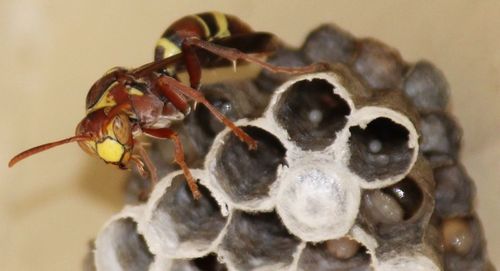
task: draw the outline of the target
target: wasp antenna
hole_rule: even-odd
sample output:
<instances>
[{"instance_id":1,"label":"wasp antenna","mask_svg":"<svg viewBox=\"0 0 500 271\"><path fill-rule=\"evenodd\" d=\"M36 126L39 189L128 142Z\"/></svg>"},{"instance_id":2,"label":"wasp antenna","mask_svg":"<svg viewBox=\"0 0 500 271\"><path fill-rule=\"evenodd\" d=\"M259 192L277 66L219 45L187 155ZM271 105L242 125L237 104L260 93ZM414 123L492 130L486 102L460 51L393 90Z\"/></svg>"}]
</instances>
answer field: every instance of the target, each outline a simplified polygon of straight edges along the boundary
<instances>
[{"instance_id":1,"label":"wasp antenna","mask_svg":"<svg viewBox=\"0 0 500 271\"><path fill-rule=\"evenodd\" d=\"M155 71L158 71L165 68L170 65L178 63L182 58L182 54L180 52L179 54L157 61L151 62L149 63L132 70L132 74L139 77L147 75Z\"/></svg>"},{"instance_id":2,"label":"wasp antenna","mask_svg":"<svg viewBox=\"0 0 500 271\"><path fill-rule=\"evenodd\" d=\"M8 165L10 167L14 166L16 163L30 156L49 149L54 147L68 143L88 140L91 138L87 136L83 136L79 135L80 136L75 136L67 138L57 141L49 143L44 144L27 150L20 153L11 159Z\"/></svg>"}]
</instances>

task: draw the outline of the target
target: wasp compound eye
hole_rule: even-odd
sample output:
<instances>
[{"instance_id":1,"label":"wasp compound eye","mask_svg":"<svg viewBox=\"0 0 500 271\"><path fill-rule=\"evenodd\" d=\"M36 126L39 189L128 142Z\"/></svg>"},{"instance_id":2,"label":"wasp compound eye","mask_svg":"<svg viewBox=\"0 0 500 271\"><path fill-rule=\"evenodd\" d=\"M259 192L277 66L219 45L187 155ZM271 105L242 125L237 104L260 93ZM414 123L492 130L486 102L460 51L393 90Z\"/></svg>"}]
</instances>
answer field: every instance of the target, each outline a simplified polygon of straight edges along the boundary
<instances>
[{"instance_id":1,"label":"wasp compound eye","mask_svg":"<svg viewBox=\"0 0 500 271\"><path fill-rule=\"evenodd\" d=\"M119 114L121 115L116 116L113 121L112 124L113 131L116 138L120 143L125 144L126 144L132 140L132 134L130 124L130 122L127 116L123 114Z\"/></svg>"}]
</instances>

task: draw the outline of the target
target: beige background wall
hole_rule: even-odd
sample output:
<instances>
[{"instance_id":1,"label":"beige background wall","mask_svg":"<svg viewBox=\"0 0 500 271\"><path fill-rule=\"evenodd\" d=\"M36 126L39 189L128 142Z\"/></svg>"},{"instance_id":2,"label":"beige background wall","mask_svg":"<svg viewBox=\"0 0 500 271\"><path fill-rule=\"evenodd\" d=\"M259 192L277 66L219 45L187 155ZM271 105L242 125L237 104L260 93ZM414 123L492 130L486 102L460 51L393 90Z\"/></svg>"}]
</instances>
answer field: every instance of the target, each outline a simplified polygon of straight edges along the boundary
<instances>
[{"instance_id":1,"label":"beige background wall","mask_svg":"<svg viewBox=\"0 0 500 271\"><path fill-rule=\"evenodd\" d=\"M39 155L11 169L6 168L7 160L15 153L28 147L71 135L77 122L84 116L84 98L90 85L109 68L116 65L136 66L151 60L153 44L170 21L184 15L207 10L218 10L239 15L256 29L274 32L293 45L298 45L309 30L323 22L334 22L358 36L373 36L399 49L406 60L429 59L444 71L451 85L453 110L464 128L465 142L462 154L464 163L477 184L479 213L484 223L491 256L500 267L500 212L499 156L500 151L500 1L334 1L193 1L134 1L0 0L0 227L0 270L79 270L88 240L94 236L107 217L121 208L121 190L124 174L84 154L75 144Z\"/></svg>"}]
</instances>

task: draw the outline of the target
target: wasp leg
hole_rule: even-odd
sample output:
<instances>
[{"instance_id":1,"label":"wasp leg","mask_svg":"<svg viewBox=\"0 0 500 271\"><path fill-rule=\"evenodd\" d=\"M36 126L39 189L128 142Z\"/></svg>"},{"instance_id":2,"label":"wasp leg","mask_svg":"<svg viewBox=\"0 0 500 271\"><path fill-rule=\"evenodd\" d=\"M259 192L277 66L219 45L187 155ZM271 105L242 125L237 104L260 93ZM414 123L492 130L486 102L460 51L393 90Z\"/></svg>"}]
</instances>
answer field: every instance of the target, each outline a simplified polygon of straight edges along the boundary
<instances>
[{"instance_id":1,"label":"wasp leg","mask_svg":"<svg viewBox=\"0 0 500 271\"><path fill-rule=\"evenodd\" d=\"M161 76L157 82L161 89L166 90L174 91L194 100L194 101L202 104L220 121L226 126L230 128L232 131L239 139L248 144L250 150L257 148L257 142L250 136L239 127L221 113L204 97L202 93L181 83L173 78L166 76Z\"/></svg>"},{"instance_id":2,"label":"wasp leg","mask_svg":"<svg viewBox=\"0 0 500 271\"><path fill-rule=\"evenodd\" d=\"M131 159L135 164L136 168L138 172L141 176L141 177L145 178L149 177L147 171L146 171L144 162L138 157L134 155L131 158Z\"/></svg>"},{"instance_id":3,"label":"wasp leg","mask_svg":"<svg viewBox=\"0 0 500 271\"><path fill-rule=\"evenodd\" d=\"M193 47L187 44L188 43L183 43L181 47L182 49L182 53L188 74L189 75L190 85L192 88L197 89L199 88L200 84L202 69L199 58L198 57Z\"/></svg>"},{"instance_id":4,"label":"wasp leg","mask_svg":"<svg viewBox=\"0 0 500 271\"><path fill-rule=\"evenodd\" d=\"M159 92L158 95L163 97L165 98L173 104L175 108L176 108L182 112L185 113L189 112L190 108L190 106L187 102L185 97L181 94L166 86L159 84L158 84L158 88ZM160 81L157 81L157 83L160 83Z\"/></svg>"},{"instance_id":5,"label":"wasp leg","mask_svg":"<svg viewBox=\"0 0 500 271\"><path fill-rule=\"evenodd\" d=\"M197 184L192 175L185 161L184 155L184 151L180 140L178 134L174 131L168 128L163 128L161 129L143 129L143 132L148 135L159 138L168 139L172 140L174 144L175 154L175 161L182 169L188 185L191 191L194 198L199 199L201 198L201 194L198 188Z\"/></svg>"},{"instance_id":6,"label":"wasp leg","mask_svg":"<svg viewBox=\"0 0 500 271\"><path fill-rule=\"evenodd\" d=\"M145 173L144 168L144 164L149 172L150 185L141 192L139 196L139 199L144 201L148 198L151 192L158 181L157 170L153 163L149 157L146 151L140 144L136 144L134 148L138 151L138 155L143 159L139 159L133 156L132 157L133 161L136 162L136 165L140 174L144 177Z\"/></svg>"},{"instance_id":7,"label":"wasp leg","mask_svg":"<svg viewBox=\"0 0 500 271\"><path fill-rule=\"evenodd\" d=\"M221 57L225 58L231 61L235 64L237 60L241 59L258 65L265 69L276 73L299 74L309 73L327 70L329 65L325 63L317 63L305 66L299 67L290 67L273 65L264 61L253 55L244 53L241 51L234 48L230 48L221 46L207 41L202 40L197 37L188 37L183 41L183 46L195 46L201 48Z\"/></svg>"}]
</instances>

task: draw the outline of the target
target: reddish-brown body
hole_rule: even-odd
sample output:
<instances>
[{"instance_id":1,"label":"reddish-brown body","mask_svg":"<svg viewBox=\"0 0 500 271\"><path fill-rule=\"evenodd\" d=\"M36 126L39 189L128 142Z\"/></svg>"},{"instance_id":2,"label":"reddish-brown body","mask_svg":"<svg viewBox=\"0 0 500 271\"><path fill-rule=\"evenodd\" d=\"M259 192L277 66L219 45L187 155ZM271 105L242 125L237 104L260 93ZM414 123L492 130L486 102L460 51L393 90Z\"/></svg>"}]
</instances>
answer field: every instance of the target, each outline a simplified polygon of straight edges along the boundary
<instances>
[{"instance_id":1,"label":"reddish-brown body","mask_svg":"<svg viewBox=\"0 0 500 271\"><path fill-rule=\"evenodd\" d=\"M200 103L207 107L211 113L252 149L256 148L257 144L252 138L223 115L207 101L197 89L200 83L202 67L220 65L220 58L234 62L240 59L257 64L264 68L274 72L297 73L311 72L324 68L324 65L314 65L298 68L273 66L248 53L260 53L267 54L272 47L273 34L254 32L248 26L235 17L214 12L183 17L166 30L155 50L155 61L135 69L116 68L107 73L92 86L88 93L86 101L87 114L77 127L75 136L36 147L20 153L10 161L9 167L27 157L53 147L71 142L77 142L88 153L95 154L107 163L113 164L123 169L132 161L142 175L149 174L153 183L157 181L156 170L142 146L136 143L135 137L141 134L173 140L175 148L175 160L183 171L195 199L201 195L184 159L184 153L177 133L172 129L172 125L183 120L189 114L194 103ZM184 69L188 72L191 86L184 85L177 79L176 72L180 69Z\"/></svg>"}]
</instances>

